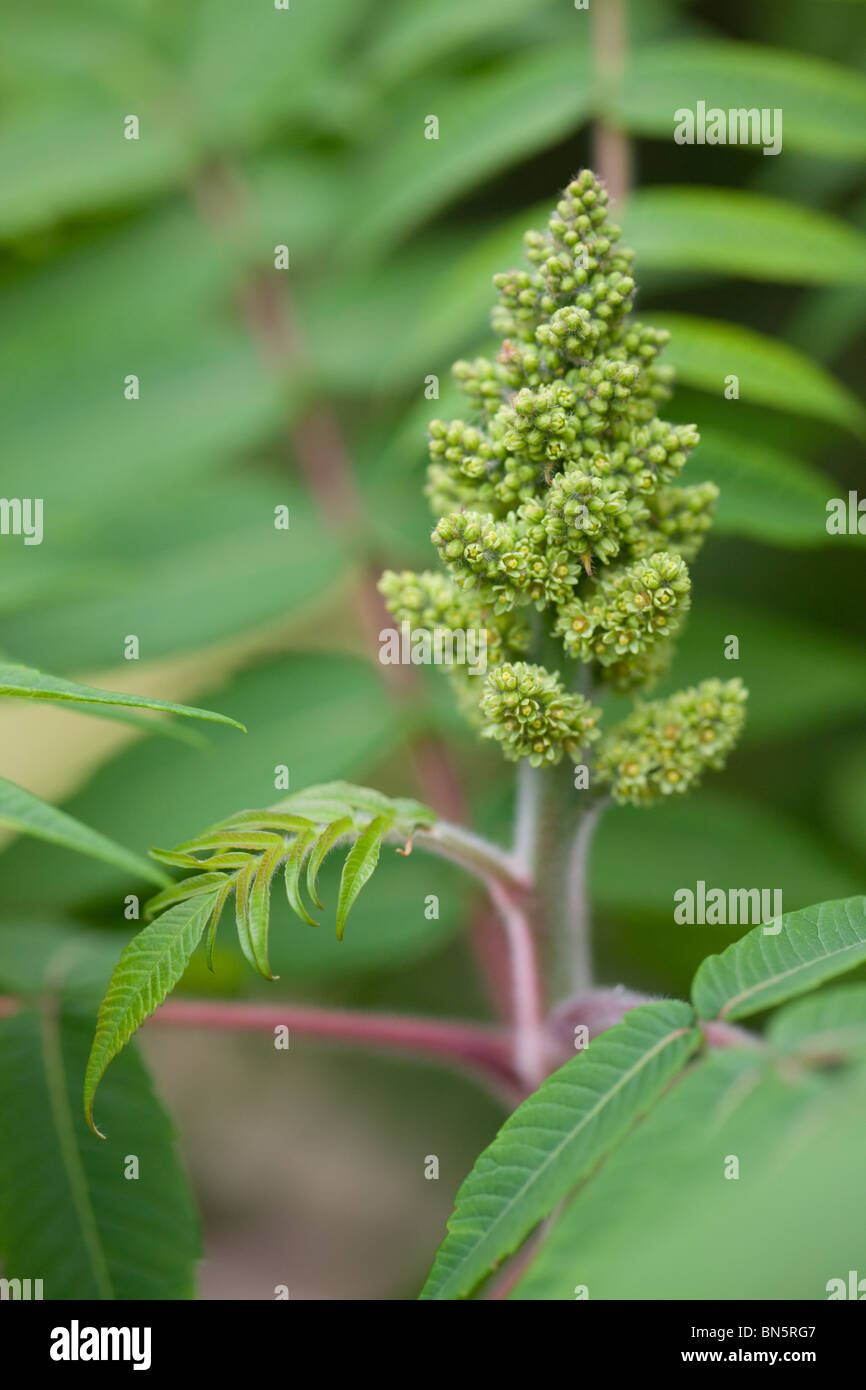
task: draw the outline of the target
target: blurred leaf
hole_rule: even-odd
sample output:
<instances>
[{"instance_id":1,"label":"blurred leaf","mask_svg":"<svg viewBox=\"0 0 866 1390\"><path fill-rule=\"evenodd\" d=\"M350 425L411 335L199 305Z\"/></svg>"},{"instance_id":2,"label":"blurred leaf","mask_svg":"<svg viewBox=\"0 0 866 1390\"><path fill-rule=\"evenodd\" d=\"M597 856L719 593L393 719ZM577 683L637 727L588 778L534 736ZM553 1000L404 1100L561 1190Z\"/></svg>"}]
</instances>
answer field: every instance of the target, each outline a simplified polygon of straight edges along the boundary
<instances>
[{"instance_id":1,"label":"blurred leaf","mask_svg":"<svg viewBox=\"0 0 866 1390\"><path fill-rule=\"evenodd\" d=\"M84 1104L87 1121L96 1134L100 1133L93 1121L93 1107L96 1090L109 1064L147 1017L162 1003L181 977L189 960L200 941L217 898L217 889L175 905L154 922L143 928L124 949L115 967L99 1012L93 1044L87 1064L84 1085Z\"/></svg>"},{"instance_id":2,"label":"blurred leaf","mask_svg":"<svg viewBox=\"0 0 866 1390\"><path fill-rule=\"evenodd\" d=\"M67 591L58 572L57 593L43 594L38 605L3 620L3 643L20 657L70 671L117 663L127 634L137 635L142 660L201 648L291 614L297 615L341 576L341 558L332 534L324 532L308 498L288 479L247 475L208 484L207 490L175 495L169 510L162 498L153 498L130 519L99 529L89 553L101 558L112 579L92 592ZM276 506L289 508L289 529L277 529L274 524ZM80 536L65 538L73 553L81 555L85 540Z\"/></svg>"},{"instance_id":3,"label":"blurred leaf","mask_svg":"<svg viewBox=\"0 0 866 1390\"><path fill-rule=\"evenodd\" d=\"M655 187L632 192L620 215L626 242L636 248L639 271L644 265L707 270L763 280L793 281L810 284L866 284L866 237L860 230L817 210L733 188Z\"/></svg>"},{"instance_id":4,"label":"blurred leaf","mask_svg":"<svg viewBox=\"0 0 866 1390\"><path fill-rule=\"evenodd\" d=\"M866 80L852 70L805 54L743 43L713 39L677 40L640 48L630 56L621 87L609 95L608 106L632 131L673 139L676 109L695 108L699 99L708 107L783 109L783 149L813 151L835 157L857 158L866 153ZM760 145L739 147L760 154Z\"/></svg>"},{"instance_id":5,"label":"blurred leaf","mask_svg":"<svg viewBox=\"0 0 866 1390\"><path fill-rule=\"evenodd\" d=\"M476 0L469 6L462 0L427 0L423 7L406 4L399 0L386 16L382 15L363 57L363 67L387 80L397 72L402 78L419 69L426 70L445 54L461 51L476 40L483 40L486 48L503 41L503 34L509 35L508 25L553 6L553 0ZM522 24L514 33L515 43L525 31Z\"/></svg>"},{"instance_id":6,"label":"blurred leaf","mask_svg":"<svg viewBox=\"0 0 866 1390\"><path fill-rule=\"evenodd\" d=\"M3 170L4 194L0 216L0 237L9 239L86 210L110 208L151 196L172 187L190 174L198 156L193 132L177 122L166 93L142 92L139 87L123 103L108 99L71 102L71 98L6 112L0 132L0 166ZM124 138L124 121L127 113L139 116L140 139Z\"/></svg>"},{"instance_id":7,"label":"blurred leaf","mask_svg":"<svg viewBox=\"0 0 866 1390\"><path fill-rule=\"evenodd\" d=\"M80 684L21 665L0 662L0 697L4 696L66 703L127 706L152 710L233 726L245 732L244 726L228 716L216 712L163 700L153 697L110 691Z\"/></svg>"},{"instance_id":8,"label":"blurred leaf","mask_svg":"<svg viewBox=\"0 0 866 1390\"><path fill-rule=\"evenodd\" d=\"M866 1098L866 1075L860 1069L823 1082L810 1073L782 1077L750 1049L730 1048L711 1053L688 1073L633 1131L563 1213L510 1297L515 1299L574 1300L577 1285L587 1286L590 1299L825 1300L828 1280L858 1267L866 1233L863 1202L857 1196L866 1154L866 1130L861 1119ZM738 1180L725 1180L731 1156L739 1158Z\"/></svg>"},{"instance_id":9,"label":"blurred leaf","mask_svg":"<svg viewBox=\"0 0 866 1390\"><path fill-rule=\"evenodd\" d=\"M697 970L691 996L701 1017L733 1019L744 1017L802 993L866 960L866 897L827 902L782 916L779 934L768 934L763 926L754 928L719 955L708 957Z\"/></svg>"},{"instance_id":10,"label":"blurred leaf","mask_svg":"<svg viewBox=\"0 0 866 1390\"><path fill-rule=\"evenodd\" d=\"M360 773L402 737L401 727L383 694L380 673L356 658L294 654L254 667L235 677L218 698L228 703L250 729L244 740L215 726L210 746L204 751L148 742L130 748L103 768L69 803L70 810L85 819L93 811L121 837L134 844L177 843L221 813L229 814L233 807L265 804L274 798L275 768L287 766L292 787ZM22 844L7 851L7 901L70 904L101 893L109 898L125 891L125 876L74 861L64 864L44 848L31 858Z\"/></svg>"},{"instance_id":11,"label":"blurred leaf","mask_svg":"<svg viewBox=\"0 0 866 1390\"><path fill-rule=\"evenodd\" d=\"M73 1000L76 1007L84 1003L95 1011L104 992L105 981L118 955L118 938L113 932L86 930L75 924L58 921L27 920L25 924L0 922L0 991L36 1001L48 993Z\"/></svg>"},{"instance_id":12,"label":"blurred leaf","mask_svg":"<svg viewBox=\"0 0 866 1390\"><path fill-rule=\"evenodd\" d=\"M826 990L796 1001L773 1015L767 1029L767 1039L774 1048L804 1060L826 1065L840 1060L866 1057L866 984L849 984Z\"/></svg>"},{"instance_id":13,"label":"blurred leaf","mask_svg":"<svg viewBox=\"0 0 866 1390\"><path fill-rule=\"evenodd\" d=\"M701 430L701 447L694 460L694 471L719 485L720 495L716 507L714 528L718 533L743 536L769 544L803 547L822 546L839 539L828 535L826 528L826 503L839 489L833 479L795 457L753 440L744 433L734 433L736 421L732 419L732 432L728 434L710 430Z\"/></svg>"},{"instance_id":14,"label":"blurred leaf","mask_svg":"<svg viewBox=\"0 0 866 1390\"><path fill-rule=\"evenodd\" d=\"M654 809L651 815L636 808L616 807L605 816L595 842L590 876L594 898L609 912L634 914L644 919L649 913L672 921L677 890L702 880L710 886L730 884L732 864L736 864L737 885L779 888L788 907L808 904L818 898L857 892L857 877L836 860L814 832L782 814L777 807L760 805L705 790ZM692 940L696 960L699 956L702 927L679 927L684 940Z\"/></svg>"},{"instance_id":15,"label":"blurred leaf","mask_svg":"<svg viewBox=\"0 0 866 1390\"><path fill-rule=\"evenodd\" d=\"M796 307L788 326L788 337L791 342L819 359L830 363L844 361L862 335L866 324L866 290L829 289L815 292Z\"/></svg>"},{"instance_id":16,"label":"blurred leaf","mask_svg":"<svg viewBox=\"0 0 866 1390\"><path fill-rule=\"evenodd\" d=\"M826 816L842 843L849 847L861 860L866 860L866 744L860 742L848 747L830 769L824 796Z\"/></svg>"},{"instance_id":17,"label":"blurred leaf","mask_svg":"<svg viewBox=\"0 0 866 1390\"><path fill-rule=\"evenodd\" d=\"M183 92L212 148L222 149L226 144L243 147L296 118L304 128L314 117L328 121L328 105L338 106L353 95L354 71L345 60L352 31L362 28L366 6L322 4L319 0L294 0L289 11L277 11L273 4L250 9L238 7L234 0L208 0L207 7L195 12L182 65ZM344 118L354 109L354 101L345 109Z\"/></svg>"},{"instance_id":18,"label":"blurred leaf","mask_svg":"<svg viewBox=\"0 0 866 1390\"><path fill-rule=\"evenodd\" d=\"M421 1297L427 1299L465 1298L601 1160L662 1093L701 1040L691 1008L678 1000L638 1007L550 1077L511 1116L479 1159L457 1194L454 1213Z\"/></svg>"},{"instance_id":19,"label":"blurred leaf","mask_svg":"<svg viewBox=\"0 0 866 1390\"><path fill-rule=\"evenodd\" d=\"M357 207L345 247L354 256L382 255L388 246L418 225L451 198L481 180L487 180L510 163L550 144L576 128L590 111L591 75L587 45L579 49L557 44L507 60L489 72L457 85L452 81L427 91L421 105L416 89L394 120L394 138L376 144L358 169ZM424 122L428 114L439 120L439 140L426 139Z\"/></svg>"},{"instance_id":20,"label":"blurred leaf","mask_svg":"<svg viewBox=\"0 0 866 1390\"><path fill-rule=\"evenodd\" d=\"M0 777L0 824L10 826L20 833L44 840L113 865L136 880L142 879L161 884L168 882L166 876L149 862L26 790Z\"/></svg>"},{"instance_id":21,"label":"blurred leaf","mask_svg":"<svg viewBox=\"0 0 866 1390\"><path fill-rule=\"evenodd\" d=\"M678 378L688 384L722 396L728 375L737 375L741 399L819 418L861 434L866 424L866 412L856 399L818 364L780 340L770 338L738 324L677 314L651 312L649 316L654 326L670 330L672 337L664 358L676 368Z\"/></svg>"},{"instance_id":22,"label":"blurred leaf","mask_svg":"<svg viewBox=\"0 0 866 1390\"><path fill-rule=\"evenodd\" d=\"M47 1011L25 1012L0 1022L0 1107L4 1116L4 1142L0 1151L0 1246L6 1278L41 1278L46 1300L144 1300L192 1298L199 1247L198 1225L187 1183L177 1156L173 1128L153 1092L150 1078L135 1051L128 1053L106 1085L102 1098L111 1133L110 1142L101 1146L87 1130L80 1108L80 1080L86 1060L90 1034L90 1022L70 1014L60 1018ZM131 1182L124 1171L132 1153L138 1160L138 1176Z\"/></svg>"}]
</instances>

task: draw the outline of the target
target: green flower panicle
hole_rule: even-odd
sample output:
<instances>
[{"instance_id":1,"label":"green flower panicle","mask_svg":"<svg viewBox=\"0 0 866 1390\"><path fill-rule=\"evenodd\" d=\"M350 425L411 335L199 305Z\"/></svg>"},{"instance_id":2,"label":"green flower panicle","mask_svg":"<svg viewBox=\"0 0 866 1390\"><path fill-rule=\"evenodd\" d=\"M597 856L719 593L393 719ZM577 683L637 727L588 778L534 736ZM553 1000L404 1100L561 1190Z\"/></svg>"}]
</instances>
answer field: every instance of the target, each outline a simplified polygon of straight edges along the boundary
<instances>
[{"instance_id":1,"label":"green flower panicle","mask_svg":"<svg viewBox=\"0 0 866 1390\"><path fill-rule=\"evenodd\" d=\"M528 265L494 276L498 299L491 320L502 342L495 355L456 362L453 375L467 401L466 419L431 421L426 494L438 519L431 536L445 574L386 574L380 586L392 614L419 627L484 625L488 632L489 671L483 682L455 674L462 707L511 761L527 758L537 766L573 758L597 736L599 712L588 703L592 690L646 691L668 671L691 600L689 569L711 526L718 489L710 482L682 483L681 476L700 438L694 425L668 422L658 414L670 397L674 372L659 359L670 335L633 319L634 259L608 215L608 195L596 176L586 169L568 185L544 229L525 235ZM656 706L639 704L627 732L600 742L597 771L618 797L639 804L693 784L703 766L719 767L741 728L745 691L734 681L716 691L710 682L698 688L706 702L721 701L719 746L704 738L712 720L674 749L687 759L658 765L658 730L648 714ZM666 724L687 721L695 691L683 693ZM620 750L632 772L617 774L614 750Z\"/></svg>"},{"instance_id":2,"label":"green flower panicle","mask_svg":"<svg viewBox=\"0 0 866 1390\"><path fill-rule=\"evenodd\" d=\"M682 794L697 784L706 768L719 769L738 739L745 720L746 691L738 678L725 682L714 678L662 700L638 704L630 716L599 743L596 772L616 800L643 807L671 794Z\"/></svg>"}]
</instances>

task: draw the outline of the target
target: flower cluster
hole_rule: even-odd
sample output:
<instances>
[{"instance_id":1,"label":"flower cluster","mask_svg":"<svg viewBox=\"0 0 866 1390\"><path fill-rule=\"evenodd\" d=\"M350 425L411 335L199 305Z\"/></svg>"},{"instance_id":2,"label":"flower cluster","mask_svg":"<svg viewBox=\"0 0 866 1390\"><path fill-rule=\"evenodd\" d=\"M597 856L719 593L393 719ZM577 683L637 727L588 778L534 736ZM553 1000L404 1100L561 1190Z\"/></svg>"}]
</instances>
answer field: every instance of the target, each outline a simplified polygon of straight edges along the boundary
<instances>
[{"instance_id":1,"label":"flower cluster","mask_svg":"<svg viewBox=\"0 0 866 1390\"><path fill-rule=\"evenodd\" d=\"M505 756L513 762L527 757L533 766L559 762L564 751L576 760L581 748L598 736L596 725L599 713L583 696L567 692L556 675L549 674L542 666L519 662L502 664L489 675L481 699L481 712L484 719L483 736L496 738L502 745Z\"/></svg>"},{"instance_id":2,"label":"flower cluster","mask_svg":"<svg viewBox=\"0 0 866 1390\"><path fill-rule=\"evenodd\" d=\"M678 629L688 608L691 585L686 565L678 555L658 551L652 557L624 567L617 567L602 575L586 598L576 597L560 609L555 628L568 652L586 662L594 660L606 667L629 655L642 656L660 639L672 636Z\"/></svg>"},{"instance_id":3,"label":"flower cluster","mask_svg":"<svg viewBox=\"0 0 866 1390\"><path fill-rule=\"evenodd\" d=\"M493 670L462 692L488 735L499 740L507 758L554 764L566 755L576 761L596 733L597 712L572 691L582 663L581 690L647 688L667 670L691 598L688 568L710 527L717 490L712 483L680 484L680 475L699 439L694 425L670 423L658 416L671 392L672 371L658 360L669 335L632 318L633 253L619 245L620 230L609 221L606 190L592 172L585 171L567 187L543 231L525 236L528 266L493 277L499 298L491 320L503 343L494 356L456 362L453 372L468 404L467 418L430 423L427 494L438 520L431 536L447 576L385 574L381 587L392 613L422 627L436 623L487 626Z\"/></svg>"},{"instance_id":4,"label":"flower cluster","mask_svg":"<svg viewBox=\"0 0 866 1390\"><path fill-rule=\"evenodd\" d=\"M706 768L720 769L738 739L744 723L747 694L739 678L724 682L713 678L667 699L638 704L632 714L599 744L597 773L617 801L643 806L674 793L683 794L696 784Z\"/></svg>"}]
</instances>

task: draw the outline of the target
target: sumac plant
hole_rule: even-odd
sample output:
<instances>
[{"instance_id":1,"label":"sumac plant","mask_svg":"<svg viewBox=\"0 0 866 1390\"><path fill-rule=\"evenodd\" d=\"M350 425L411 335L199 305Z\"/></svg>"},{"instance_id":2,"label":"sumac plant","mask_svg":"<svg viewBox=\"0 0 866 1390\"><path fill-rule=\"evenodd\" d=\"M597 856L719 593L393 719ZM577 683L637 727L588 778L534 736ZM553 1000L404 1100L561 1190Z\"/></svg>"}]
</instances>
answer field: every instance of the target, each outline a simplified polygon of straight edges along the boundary
<instances>
[{"instance_id":1,"label":"sumac plant","mask_svg":"<svg viewBox=\"0 0 866 1390\"><path fill-rule=\"evenodd\" d=\"M84 1109L92 1126L98 1086L114 1056L175 987L200 943L209 954L230 913L249 966L268 979L270 894L284 891L303 929L320 918L318 873L327 854L344 858L335 916L338 940L385 847L445 857L481 882L499 916L510 970L511 1012L507 1030L420 1019L393 1026L390 1045L421 1046L488 1079L513 1111L464 1182L422 1294L425 1299L665 1297L826 1297L827 1281L863 1264L862 1219L852 1221L851 1198L864 1157L866 986L854 985L787 1002L866 960L864 898L825 903L757 926L697 968L690 1001L647 997L594 979L586 879L592 831L607 804L627 803L650 815L659 803L688 795L707 773L722 769L744 725L747 694L740 681L712 679L654 698L653 687L668 676L692 598L691 565L712 522L716 487L689 476L697 429L663 419L673 374L661 359L668 335L634 318L633 257L609 218L605 188L586 170L565 189L544 230L526 234L526 265L495 276L497 355L454 365L468 418L431 422L428 484L439 567L422 573L387 572L379 585L394 619L411 633L483 635L484 671L447 666L463 713L515 768L515 840L505 849L419 805L341 782L315 787L260 809L238 809L154 856L181 876L150 900L150 921L122 952L102 1003L86 1073ZM811 1229L810 1259L802 1262L791 1234L806 1212ZM744 1028L741 1020L770 1011L764 1032Z\"/></svg>"}]
</instances>

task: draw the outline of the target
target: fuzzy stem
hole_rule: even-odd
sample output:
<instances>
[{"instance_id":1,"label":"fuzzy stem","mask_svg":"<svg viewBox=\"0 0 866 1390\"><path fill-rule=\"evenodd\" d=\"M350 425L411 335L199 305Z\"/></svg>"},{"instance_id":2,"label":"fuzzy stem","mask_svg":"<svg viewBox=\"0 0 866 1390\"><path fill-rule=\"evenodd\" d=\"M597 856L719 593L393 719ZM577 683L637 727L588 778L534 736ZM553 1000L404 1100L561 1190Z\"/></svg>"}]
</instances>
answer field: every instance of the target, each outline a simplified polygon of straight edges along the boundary
<instances>
[{"instance_id":1,"label":"fuzzy stem","mask_svg":"<svg viewBox=\"0 0 866 1390\"><path fill-rule=\"evenodd\" d=\"M419 828L412 837L418 846L458 864L481 879L487 885L494 880L516 892L528 892L533 886L531 873L511 854L489 841L460 826L444 820L439 820L430 827Z\"/></svg>"},{"instance_id":2,"label":"fuzzy stem","mask_svg":"<svg viewBox=\"0 0 866 1390\"><path fill-rule=\"evenodd\" d=\"M588 990L562 1002L549 1016L547 1022L551 1043L555 1043L561 1050L562 1061L567 1056L573 1056L574 1029L578 1024L587 1028L590 1040L618 1024L631 1009L656 1001L662 997L629 990L622 986ZM767 1046L761 1036L722 1020L699 1020L708 1047L715 1048L734 1046Z\"/></svg>"},{"instance_id":3,"label":"fuzzy stem","mask_svg":"<svg viewBox=\"0 0 866 1390\"><path fill-rule=\"evenodd\" d=\"M535 874L538 846L542 787L540 770L532 767L528 760L524 759L518 765L516 780L514 843L512 857L516 862L524 867L528 878Z\"/></svg>"},{"instance_id":4,"label":"fuzzy stem","mask_svg":"<svg viewBox=\"0 0 866 1390\"><path fill-rule=\"evenodd\" d=\"M541 993L535 944L527 916L522 906L503 886L499 880L491 878L486 887L499 914L508 941L513 1022L514 1069L529 1091L536 1089L546 1074L545 1043L542 1018Z\"/></svg>"},{"instance_id":5,"label":"fuzzy stem","mask_svg":"<svg viewBox=\"0 0 866 1390\"><path fill-rule=\"evenodd\" d=\"M601 798L588 806L583 813L574 833L569 853L566 874L565 906L570 968L571 992L578 993L590 988L593 981L591 930L591 915L588 884L588 857L593 834L603 811L609 804L609 798Z\"/></svg>"}]
</instances>

